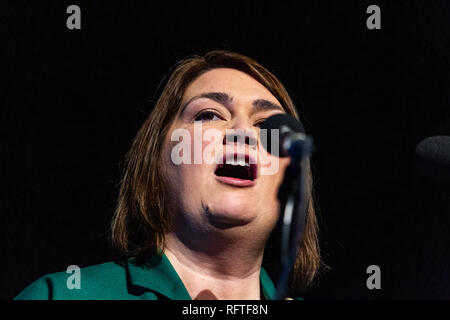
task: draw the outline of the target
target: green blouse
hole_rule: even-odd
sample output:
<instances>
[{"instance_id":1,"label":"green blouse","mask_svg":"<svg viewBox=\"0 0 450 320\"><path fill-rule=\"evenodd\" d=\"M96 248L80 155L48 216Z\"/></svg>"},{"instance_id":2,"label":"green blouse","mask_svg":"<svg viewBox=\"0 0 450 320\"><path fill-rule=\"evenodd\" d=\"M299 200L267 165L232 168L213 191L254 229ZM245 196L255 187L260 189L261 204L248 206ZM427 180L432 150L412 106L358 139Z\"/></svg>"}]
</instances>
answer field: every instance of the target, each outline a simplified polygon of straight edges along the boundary
<instances>
[{"instance_id":1,"label":"green blouse","mask_svg":"<svg viewBox=\"0 0 450 320\"><path fill-rule=\"evenodd\" d=\"M32 283L16 296L14 300L158 300L162 299L181 300L191 300L189 293L167 257L162 254L162 258L150 266L139 266L130 262L122 263L109 262L80 269L80 287L69 289L67 283L71 274L64 272L55 273L43 276ZM276 292L274 285L266 271L262 268L260 273L261 293L266 300L274 300Z\"/></svg>"}]
</instances>

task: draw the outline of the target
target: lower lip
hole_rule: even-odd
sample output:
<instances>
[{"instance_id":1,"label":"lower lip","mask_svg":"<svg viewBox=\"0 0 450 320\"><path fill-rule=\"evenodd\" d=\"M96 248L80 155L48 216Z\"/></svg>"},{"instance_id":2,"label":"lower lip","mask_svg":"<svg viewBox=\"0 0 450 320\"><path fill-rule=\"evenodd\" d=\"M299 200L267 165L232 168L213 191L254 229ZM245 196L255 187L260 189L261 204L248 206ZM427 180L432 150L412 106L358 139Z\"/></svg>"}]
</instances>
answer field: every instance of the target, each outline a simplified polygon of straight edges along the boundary
<instances>
[{"instance_id":1,"label":"lower lip","mask_svg":"<svg viewBox=\"0 0 450 320\"><path fill-rule=\"evenodd\" d=\"M249 187L255 185L256 181L257 180L246 180L232 177L220 176L216 176L216 179L220 182L230 185L238 187Z\"/></svg>"}]
</instances>

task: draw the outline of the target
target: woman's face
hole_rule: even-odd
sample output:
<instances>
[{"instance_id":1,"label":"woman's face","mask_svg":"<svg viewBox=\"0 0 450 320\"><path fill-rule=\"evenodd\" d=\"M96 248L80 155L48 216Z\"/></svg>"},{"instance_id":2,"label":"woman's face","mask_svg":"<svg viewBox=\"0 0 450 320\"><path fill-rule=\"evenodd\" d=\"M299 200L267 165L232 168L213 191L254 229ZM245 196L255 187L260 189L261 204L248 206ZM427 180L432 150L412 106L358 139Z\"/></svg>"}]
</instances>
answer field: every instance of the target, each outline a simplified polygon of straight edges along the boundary
<instances>
[{"instance_id":1,"label":"woman's face","mask_svg":"<svg viewBox=\"0 0 450 320\"><path fill-rule=\"evenodd\" d=\"M249 226L266 237L273 228L278 218L278 209L277 192L289 160L270 156L262 147L259 138L259 123L274 114L284 112L279 101L261 84L245 73L234 69L221 68L209 71L201 75L189 85L183 96L181 112L172 125L165 140L163 150L163 164L164 174L168 187L168 204L175 214L173 222L175 230L208 230L212 228L226 229L237 226ZM278 168L274 170L274 162L278 162ZM238 135L236 140L232 138L233 134ZM266 170L270 166L273 170Z\"/></svg>"}]
</instances>

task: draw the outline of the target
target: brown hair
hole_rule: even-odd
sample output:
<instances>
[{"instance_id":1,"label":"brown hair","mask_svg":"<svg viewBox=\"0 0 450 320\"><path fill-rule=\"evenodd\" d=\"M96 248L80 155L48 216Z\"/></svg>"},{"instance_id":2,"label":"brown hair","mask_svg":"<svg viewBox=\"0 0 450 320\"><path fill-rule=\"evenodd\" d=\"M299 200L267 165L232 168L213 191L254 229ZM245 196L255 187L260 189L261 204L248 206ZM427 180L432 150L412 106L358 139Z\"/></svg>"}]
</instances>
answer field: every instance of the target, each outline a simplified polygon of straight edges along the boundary
<instances>
[{"instance_id":1,"label":"brown hair","mask_svg":"<svg viewBox=\"0 0 450 320\"><path fill-rule=\"evenodd\" d=\"M212 69L219 68L233 68L246 73L266 87L282 105L286 112L298 118L297 112L293 102L281 82L270 72L258 63L247 57L236 53L225 51L213 51L201 56L194 56L183 60L175 66L154 108L138 132L130 149L125 158L125 166L121 182L117 207L112 222L112 238L114 245L129 258L133 259L139 264L147 262L152 254L159 253L164 249L164 235L170 225L170 218L166 211L166 193L160 168L163 141L170 127L180 110L183 95L188 85L200 75ZM304 288L312 282L321 264L318 240L318 228L312 196L312 177L308 162L309 184L310 188L309 203L307 207L305 231L303 240L298 252L294 273L293 284Z\"/></svg>"}]
</instances>

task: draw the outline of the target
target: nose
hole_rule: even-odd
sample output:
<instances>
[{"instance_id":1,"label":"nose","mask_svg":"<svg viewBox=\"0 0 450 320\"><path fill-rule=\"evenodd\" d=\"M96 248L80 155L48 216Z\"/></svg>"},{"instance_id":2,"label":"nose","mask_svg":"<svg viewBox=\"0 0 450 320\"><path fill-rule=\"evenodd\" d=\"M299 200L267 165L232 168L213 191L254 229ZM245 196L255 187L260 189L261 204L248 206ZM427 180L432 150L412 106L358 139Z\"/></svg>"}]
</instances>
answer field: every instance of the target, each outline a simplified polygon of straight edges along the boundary
<instances>
[{"instance_id":1,"label":"nose","mask_svg":"<svg viewBox=\"0 0 450 320\"><path fill-rule=\"evenodd\" d=\"M234 118L229 129L228 127L223 140L223 144L232 143L246 144L252 147L255 147L257 143L257 134L255 130L252 126L248 118L244 116Z\"/></svg>"}]
</instances>

